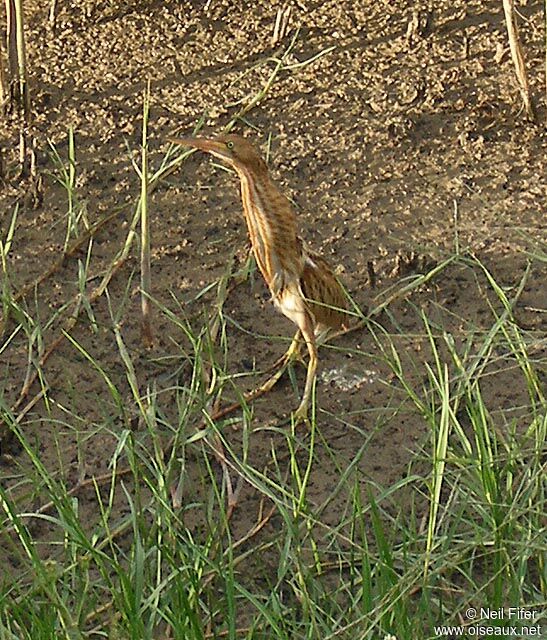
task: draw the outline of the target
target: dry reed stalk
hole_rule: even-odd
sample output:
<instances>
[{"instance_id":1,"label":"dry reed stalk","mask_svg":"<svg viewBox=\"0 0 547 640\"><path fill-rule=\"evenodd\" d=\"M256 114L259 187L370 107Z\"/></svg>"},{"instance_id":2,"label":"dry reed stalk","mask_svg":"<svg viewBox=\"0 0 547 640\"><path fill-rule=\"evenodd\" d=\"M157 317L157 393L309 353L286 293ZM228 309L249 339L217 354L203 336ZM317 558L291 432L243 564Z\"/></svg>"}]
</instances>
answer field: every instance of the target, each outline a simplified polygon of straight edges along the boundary
<instances>
[{"instance_id":1,"label":"dry reed stalk","mask_svg":"<svg viewBox=\"0 0 547 640\"><path fill-rule=\"evenodd\" d=\"M19 88L19 96L20 104L23 110L25 120L28 121L30 117L30 95L27 76L26 63L26 57L24 33L24 22L22 0L14 0L15 4L16 34L18 73L17 77Z\"/></svg>"},{"instance_id":2,"label":"dry reed stalk","mask_svg":"<svg viewBox=\"0 0 547 640\"><path fill-rule=\"evenodd\" d=\"M18 105L24 115L25 121L30 120L30 95L27 78L24 30L24 18L23 13L22 0L6 0L7 43L9 75L10 97L13 103Z\"/></svg>"},{"instance_id":3,"label":"dry reed stalk","mask_svg":"<svg viewBox=\"0 0 547 640\"><path fill-rule=\"evenodd\" d=\"M525 65L523 49L519 38L514 6L514 0L503 0L503 4L510 47L511 54L515 68L519 88L527 116L532 120L536 119L535 111L531 96Z\"/></svg>"},{"instance_id":4,"label":"dry reed stalk","mask_svg":"<svg viewBox=\"0 0 547 640\"><path fill-rule=\"evenodd\" d=\"M9 90L6 79L5 66L5 56L3 44L0 41L0 109L4 111L9 100Z\"/></svg>"},{"instance_id":5,"label":"dry reed stalk","mask_svg":"<svg viewBox=\"0 0 547 640\"><path fill-rule=\"evenodd\" d=\"M10 86L10 92L14 92L14 88L12 88L11 83L16 76L18 67L17 60L16 24L15 9L15 5L14 0L5 0L6 12L6 40Z\"/></svg>"},{"instance_id":6,"label":"dry reed stalk","mask_svg":"<svg viewBox=\"0 0 547 640\"><path fill-rule=\"evenodd\" d=\"M285 37L289 29L291 10L291 5L285 5L284 7L280 7L277 11L273 34L271 40L271 46L274 46Z\"/></svg>"},{"instance_id":7,"label":"dry reed stalk","mask_svg":"<svg viewBox=\"0 0 547 640\"><path fill-rule=\"evenodd\" d=\"M54 29L55 27L57 12L57 2L56 0L52 0L50 6L48 17L48 19L50 27Z\"/></svg>"}]
</instances>

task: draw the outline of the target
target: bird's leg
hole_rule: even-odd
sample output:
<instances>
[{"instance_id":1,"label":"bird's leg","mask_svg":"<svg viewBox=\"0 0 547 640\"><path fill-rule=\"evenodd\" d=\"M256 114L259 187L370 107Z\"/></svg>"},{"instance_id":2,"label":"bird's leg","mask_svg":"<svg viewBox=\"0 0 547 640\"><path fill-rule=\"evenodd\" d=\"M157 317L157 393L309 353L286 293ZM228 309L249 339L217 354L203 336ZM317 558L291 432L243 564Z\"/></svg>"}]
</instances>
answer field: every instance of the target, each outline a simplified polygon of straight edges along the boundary
<instances>
[{"instance_id":1,"label":"bird's leg","mask_svg":"<svg viewBox=\"0 0 547 640\"><path fill-rule=\"evenodd\" d=\"M303 395L299 406L294 413L295 422L306 421L308 417L308 409L311 397L316 374L317 364L317 347L314 332L310 322L308 321L300 328L307 345L309 356L309 360L305 386Z\"/></svg>"}]
</instances>

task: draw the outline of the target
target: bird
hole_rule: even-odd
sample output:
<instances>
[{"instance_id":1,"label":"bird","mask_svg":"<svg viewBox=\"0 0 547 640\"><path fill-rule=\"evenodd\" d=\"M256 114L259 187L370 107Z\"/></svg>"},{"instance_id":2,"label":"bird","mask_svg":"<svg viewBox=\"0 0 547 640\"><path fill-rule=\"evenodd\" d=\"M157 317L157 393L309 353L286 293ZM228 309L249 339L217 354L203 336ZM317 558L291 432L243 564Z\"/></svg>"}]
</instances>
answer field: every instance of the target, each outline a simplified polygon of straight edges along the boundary
<instances>
[{"instance_id":1,"label":"bird","mask_svg":"<svg viewBox=\"0 0 547 640\"><path fill-rule=\"evenodd\" d=\"M317 344L322 341L332 332L348 326L347 297L343 288L327 261L318 253L309 248L300 237L295 211L290 201L280 190L272 179L265 161L247 138L234 134L223 134L215 137L203 137L169 138L170 142L205 152L219 159L235 171L240 181L243 214L247 227L252 250L258 267L271 294L274 305L297 326L297 331L283 359L287 363L298 354L301 336L305 342L309 356L305 385L300 404L294 413L295 422L306 421L316 375L318 358Z\"/></svg>"}]
</instances>

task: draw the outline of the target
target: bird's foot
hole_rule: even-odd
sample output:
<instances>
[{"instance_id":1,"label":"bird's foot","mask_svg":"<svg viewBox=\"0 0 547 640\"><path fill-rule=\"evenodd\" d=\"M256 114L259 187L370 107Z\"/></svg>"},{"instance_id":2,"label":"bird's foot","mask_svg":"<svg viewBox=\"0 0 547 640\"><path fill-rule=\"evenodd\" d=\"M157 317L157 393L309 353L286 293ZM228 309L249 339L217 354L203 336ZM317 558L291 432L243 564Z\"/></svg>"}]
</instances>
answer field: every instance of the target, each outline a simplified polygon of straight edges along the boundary
<instances>
[{"instance_id":1,"label":"bird's foot","mask_svg":"<svg viewBox=\"0 0 547 640\"><path fill-rule=\"evenodd\" d=\"M298 331L293 338L287 351L275 361L270 370L279 368L286 369L291 364L296 361L304 362L302 355L300 353L300 331Z\"/></svg>"},{"instance_id":2,"label":"bird's foot","mask_svg":"<svg viewBox=\"0 0 547 640\"><path fill-rule=\"evenodd\" d=\"M299 362L305 364L304 359L300 352L299 345L291 348L276 360L271 366L269 370L276 370L280 368L284 370L290 365L295 362Z\"/></svg>"},{"instance_id":3,"label":"bird's foot","mask_svg":"<svg viewBox=\"0 0 547 640\"><path fill-rule=\"evenodd\" d=\"M293 419L295 424L303 423L305 422L309 422L308 411L308 402L304 403L301 403L297 409L293 413Z\"/></svg>"}]
</instances>

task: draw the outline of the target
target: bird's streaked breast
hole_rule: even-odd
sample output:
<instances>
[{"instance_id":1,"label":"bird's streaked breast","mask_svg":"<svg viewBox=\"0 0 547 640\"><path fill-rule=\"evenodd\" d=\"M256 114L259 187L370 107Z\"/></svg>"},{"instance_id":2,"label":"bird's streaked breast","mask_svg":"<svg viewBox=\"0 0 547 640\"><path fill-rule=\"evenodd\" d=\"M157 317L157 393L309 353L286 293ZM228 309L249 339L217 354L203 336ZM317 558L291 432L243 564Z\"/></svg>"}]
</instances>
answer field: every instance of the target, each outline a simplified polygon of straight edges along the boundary
<instances>
[{"instance_id":1,"label":"bird's streaked breast","mask_svg":"<svg viewBox=\"0 0 547 640\"><path fill-rule=\"evenodd\" d=\"M258 266L274 296L289 282L299 279L303 265L300 242L297 237L295 216L288 202L267 177L263 180L256 180L248 172L240 172L243 207L251 242Z\"/></svg>"}]
</instances>

